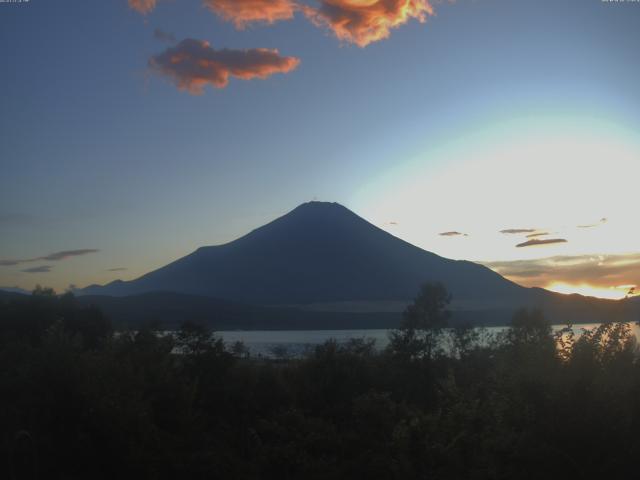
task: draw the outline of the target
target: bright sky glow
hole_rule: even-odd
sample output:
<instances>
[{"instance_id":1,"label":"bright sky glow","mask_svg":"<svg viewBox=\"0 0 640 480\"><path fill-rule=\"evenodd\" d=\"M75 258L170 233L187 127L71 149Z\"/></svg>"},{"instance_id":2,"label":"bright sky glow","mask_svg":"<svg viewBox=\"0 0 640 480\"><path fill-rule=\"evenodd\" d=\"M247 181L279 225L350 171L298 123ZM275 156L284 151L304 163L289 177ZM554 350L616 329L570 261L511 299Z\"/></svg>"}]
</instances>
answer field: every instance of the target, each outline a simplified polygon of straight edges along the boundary
<instances>
[{"instance_id":1,"label":"bright sky glow","mask_svg":"<svg viewBox=\"0 0 640 480\"><path fill-rule=\"evenodd\" d=\"M446 257L473 260L481 262L536 259L560 255L620 254L640 251L638 223L631 214L638 202L637 181L640 176L640 144L632 132L606 121L573 117L528 117L495 124L442 147L427 152L382 174L359 192L355 203L362 207L366 216L401 238L410 239L418 245ZM591 292L607 298L624 297L617 290L601 289L594 286L536 282L517 280L530 286L550 287L561 292ZM559 239L567 241L537 246L515 247L528 240L526 231L520 234L499 233L507 229L531 230L536 239ZM458 232L464 235L439 235L444 232ZM603 279L591 279L602 286Z\"/></svg>"},{"instance_id":2,"label":"bright sky glow","mask_svg":"<svg viewBox=\"0 0 640 480\"><path fill-rule=\"evenodd\" d=\"M578 284L552 283L546 286L547 289L558 293L567 294L577 293L582 295L617 300L624 298L628 295L630 289L636 285L614 286L606 288L599 288L586 284Z\"/></svg>"},{"instance_id":3,"label":"bright sky glow","mask_svg":"<svg viewBox=\"0 0 640 480\"><path fill-rule=\"evenodd\" d=\"M368 218L373 218L379 225L391 221L396 223L390 231L448 257L481 260L536 258L557 254L620 253L638 249L638 227L629 214L637 203L637 180L640 176L640 144L627 132L605 122L587 122L579 119L529 118L496 125L489 130L465 137L440 149L428 152L379 176L359 192L356 201ZM526 236L499 234L501 230L510 228L533 229L550 233L549 238L566 238L568 243L536 248L514 248ZM439 233L452 230L467 233L468 237L440 237Z\"/></svg>"}]
</instances>

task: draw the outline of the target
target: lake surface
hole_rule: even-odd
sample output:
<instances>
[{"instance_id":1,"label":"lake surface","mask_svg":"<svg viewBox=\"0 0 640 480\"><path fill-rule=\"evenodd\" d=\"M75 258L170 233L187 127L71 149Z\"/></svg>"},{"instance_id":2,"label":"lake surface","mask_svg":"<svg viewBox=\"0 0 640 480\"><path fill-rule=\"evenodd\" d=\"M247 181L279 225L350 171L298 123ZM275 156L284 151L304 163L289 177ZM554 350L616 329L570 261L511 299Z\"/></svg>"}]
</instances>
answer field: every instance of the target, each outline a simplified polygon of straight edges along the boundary
<instances>
[{"instance_id":1,"label":"lake surface","mask_svg":"<svg viewBox=\"0 0 640 480\"><path fill-rule=\"evenodd\" d=\"M268 357L285 354L293 356L300 355L307 350L334 338L339 343L343 343L353 339L374 339L376 348L383 349L389 342L389 336L390 329L361 329L359 330L263 330L241 331L221 331L215 332L227 343L242 341L250 351L252 355L262 355ZM574 325L573 329L577 336L585 329L592 329L601 324L593 323L587 324ZM498 327L484 327L485 331L490 334L497 334L503 331L508 327L500 326ZM632 331L640 342L640 327L634 323L630 323ZM554 325L552 330L556 331L562 329L564 325Z\"/></svg>"}]
</instances>

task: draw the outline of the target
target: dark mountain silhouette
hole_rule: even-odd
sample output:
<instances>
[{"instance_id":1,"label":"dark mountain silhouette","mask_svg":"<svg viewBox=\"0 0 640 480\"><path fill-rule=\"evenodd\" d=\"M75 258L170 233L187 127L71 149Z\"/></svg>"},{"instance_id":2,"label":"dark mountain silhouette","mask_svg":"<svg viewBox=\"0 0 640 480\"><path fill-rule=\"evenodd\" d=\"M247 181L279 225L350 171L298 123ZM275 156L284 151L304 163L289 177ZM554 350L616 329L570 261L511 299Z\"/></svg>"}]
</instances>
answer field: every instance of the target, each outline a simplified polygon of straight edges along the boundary
<instances>
[{"instance_id":1,"label":"dark mountain silhouette","mask_svg":"<svg viewBox=\"0 0 640 480\"><path fill-rule=\"evenodd\" d=\"M31 294L26 293L22 293L10 291L0 290L0 304L1 302L10 301L16 299L27 298Z\"/></svg>"},{"instance_id":2,"label":"dark mountain silhouette","mask_svg":"<svg viewBox=\"0 0 640 480\"><path fill-rule=\"evenodd\" d=\"M428 281L441 281L453 295L454 319L467 319L486 324L507 323L517 307L541 307L553 322L593 322L611 319L630 319L637 305L573 295L562 295L538 288L525 288L510 281L484 266L467 261L450 260L416 247L378 228L337 203L309 202L238 239L224 245L203 247L176 261L132 281L116 281L104 286L93 285L80 291L78 295L91 295L97 304L113 314L114 319L140 318L146 308L155 308L155 317L170 321L172 317L214 320L241 328L253 325L257 328L282 328L302 321L317 328L325 323L332 326L343 321L344 326L360 325L365 311L375 325L383 325L372 318L380 313L379 321L396 323L405 304L415 296L421 284ZM366 309L353 311L354 305L369 305ZM121 301L109 297L129 297ZM356 316L341 315L349 311Z\"/></svg>"},{"instance_id":3,"label":"dark mountain silhouette","mask_svg":"<svg viewBox=\"0 0 640 480\"><path fill-rule=\"evenodd\" d=\"M0 292L11 293L15 293L28 295L32 293L31 292L21 288L17 287L0 287Z\"/></svg>"},{"instance_id":4,"label":"dark mountain silhouette","mask_svg":"<svg viewBox=\"0 0 640 480\"><path fill-rule=\"evenodd\" d=\"M486 267L466 261L449 260L414 246L374 226L341 205L334 203L310 202L232 242L223 245L204 247L168 265L129 282L116 281L103 287L90 286L81 293L121 296L156 291L167 291L207 296L257 304L300 304L324 302L408 300L415 295L420 284L426 281L442 281L457 300L478 300L483 302L525 299L528 290L505 279Z\"/></svg>"}]
</instances>

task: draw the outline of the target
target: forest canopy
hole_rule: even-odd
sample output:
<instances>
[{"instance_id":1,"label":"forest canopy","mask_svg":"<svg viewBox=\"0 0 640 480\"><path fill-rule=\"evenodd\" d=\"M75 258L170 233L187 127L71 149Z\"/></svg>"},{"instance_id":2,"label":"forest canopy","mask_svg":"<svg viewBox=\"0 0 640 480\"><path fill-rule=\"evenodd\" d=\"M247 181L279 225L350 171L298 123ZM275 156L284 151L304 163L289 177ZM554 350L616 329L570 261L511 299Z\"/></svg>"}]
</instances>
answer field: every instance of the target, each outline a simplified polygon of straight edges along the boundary
<instances>
[{"instance_id":1,"label":"forest canopy","mask_svg":"<svg viewBox=\"0 0 640 480\"><path fill-rule=\"evenodd\" d=\"M358 338L344 344L329 340L301 357L266 358L252 355L242 344L229 345L204 326L187 323L174 335L161 335L151 324L134 331L114 331L100 310L80 305L70 293L60 296L40 288L27 300L3 299L0 308L0 448L9 478L202 478L273 479L552 478L616 478L633 471L640 446L637 433L640 422L640 370L635 339L628 323L606 323L583 334L570 326L554 334L541 311L516 311L511 324L500 336L466 326L447 328L448 295L442 285L426 285L405 314L405 321L386 349L377 349L374 342Z\"/></svg>"}]
</instances>

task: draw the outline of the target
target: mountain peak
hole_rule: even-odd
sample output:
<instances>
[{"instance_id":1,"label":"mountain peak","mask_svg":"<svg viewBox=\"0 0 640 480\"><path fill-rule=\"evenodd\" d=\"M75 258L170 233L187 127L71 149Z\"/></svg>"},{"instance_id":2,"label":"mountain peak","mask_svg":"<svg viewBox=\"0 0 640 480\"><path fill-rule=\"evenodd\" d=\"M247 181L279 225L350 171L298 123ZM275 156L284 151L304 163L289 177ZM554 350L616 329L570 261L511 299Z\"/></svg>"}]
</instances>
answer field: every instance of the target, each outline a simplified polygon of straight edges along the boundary
<instances>
[{"instance_id":1,"label":"mountain peak","mask_svg":"<svg viewBox=\"0 0 640 480\"><path fill-rule=\"evenodd\" d=\"M339 207L345 209L347 208L336 202L332 202L313 200L311 201L305 202L296 207L295 210L299 209L316 208L332 208Z\"/></svg>"},{"instance_id":2,"label":"mountain peak","mask_svg":"<svg viewBox=\"0 0 640 480\"><path fill-rule=\"evenodd\" d=\"M320 250L329 243L343 240L346 235L355 241L354 234L364 236L366 232L377 231L379 229L339 203L329 202L311 201L302 204L278 218L254 230L232 243L251 244L271 245L275 248L293 248L297 249L314 244Z\"/></svg>"},{"instance_id":3,"label":"mountain peak","mask_svg":"<svg viewBox=\"0 0 640 480\"><path fill-rule=\"evenodd\" d=\"M288 213L293 214L302 214L309 215L333 213L334 214L340 212L355 215L351 210L336 202L327 202L314 200L307 202L301 204Z\"/></svg>"}]
</instances>

